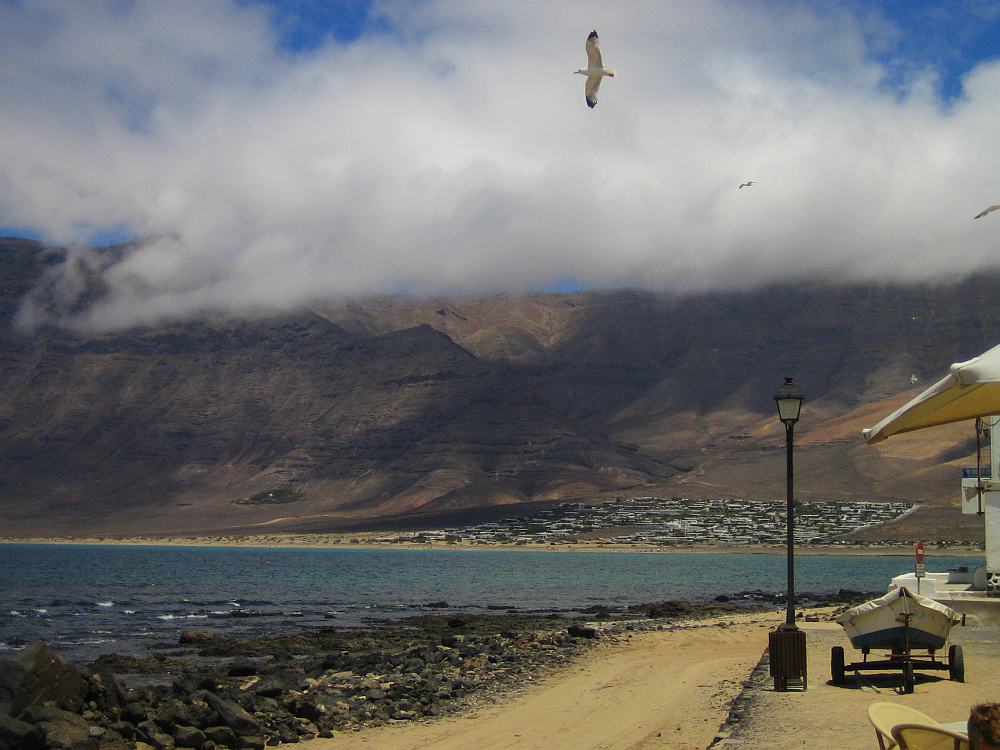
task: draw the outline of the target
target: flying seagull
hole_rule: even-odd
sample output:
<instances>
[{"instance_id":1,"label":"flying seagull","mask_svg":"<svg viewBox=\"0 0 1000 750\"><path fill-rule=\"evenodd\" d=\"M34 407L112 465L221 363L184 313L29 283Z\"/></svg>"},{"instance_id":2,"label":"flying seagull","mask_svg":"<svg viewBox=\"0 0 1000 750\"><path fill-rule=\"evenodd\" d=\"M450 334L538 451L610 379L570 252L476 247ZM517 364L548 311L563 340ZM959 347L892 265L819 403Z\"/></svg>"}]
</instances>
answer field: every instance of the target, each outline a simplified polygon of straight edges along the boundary
<instances>
[{"instance_id":1,"label":"flying seagull","mask_svg":"<svg viewBox=\"0 0 1000 750\"><path fill-rule=\"evenodd\" d=\"M588 68L576 70L574 74L581 74L587 77L585 87L585 96L587 104L592 109L597 105L597 93L603 76L614 77L616 73L614 69L604 68L598 35L595 29L588 35L586 43L586 50L588 58Z\"/></svg>"},{"instance_id":2,"label":"flying seagull","mask_svg":"<svg viewBox=\"0 0 1000 750\"><path fill-rule=\"evenodd\" d=\"M1000 203L995 205L991 206L981 212L974 217L976 219L981 218L993 211L1000 209Z\"/></svg>"},{"instance_id":3,"label":"flying seagull","mask_svg":"<svg viewBox=\"0 0 1000 750\"><path fill-rule=\"evenodd\" d=\"M756 184L755 181L751 180L746 182L739 185L738 189L742 189L743 187L747 187L752 186Z\"/></svg>"}]
</instances>

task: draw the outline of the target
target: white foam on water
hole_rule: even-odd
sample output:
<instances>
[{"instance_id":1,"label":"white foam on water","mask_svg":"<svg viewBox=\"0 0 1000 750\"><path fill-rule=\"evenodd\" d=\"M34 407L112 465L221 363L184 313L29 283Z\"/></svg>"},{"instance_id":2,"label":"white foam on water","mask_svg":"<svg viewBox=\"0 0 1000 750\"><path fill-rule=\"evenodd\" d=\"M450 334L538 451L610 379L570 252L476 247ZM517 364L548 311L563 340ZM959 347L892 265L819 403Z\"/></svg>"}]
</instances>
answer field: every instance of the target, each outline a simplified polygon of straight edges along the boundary
<instances>
[{"instance_id":1,"label":"white foam on water","mask_svg":"<svg viewBox=\"0 0 1000 750\"><path fill-rule=\"evenodd\" d=\"M105 602L98 602L97 601L96 606L103 607L111 607L115 604L114 603L113 601L107 601Z\"/></svg>"}]
</instances>

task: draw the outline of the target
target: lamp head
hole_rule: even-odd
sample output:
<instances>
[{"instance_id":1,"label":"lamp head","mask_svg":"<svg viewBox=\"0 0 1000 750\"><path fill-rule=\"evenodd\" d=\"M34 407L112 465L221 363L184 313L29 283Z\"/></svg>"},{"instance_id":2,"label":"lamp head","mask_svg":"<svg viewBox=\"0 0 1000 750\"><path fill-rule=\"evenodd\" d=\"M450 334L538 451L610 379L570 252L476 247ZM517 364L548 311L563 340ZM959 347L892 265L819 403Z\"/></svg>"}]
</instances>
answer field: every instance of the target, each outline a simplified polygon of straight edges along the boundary
<instances>
[{"instance_id":1,"label":"lamp head","mask_svg":"<svg viewBox=\"0 0 1000 750\"><path fill-rule=\"evenodd\" d=\"M804 398L803 394L797 391L794 385L792 377L786 377L784 385L782 387L774 397L777 405L780 421L787 425L793 424L798 421L802 402Z\"/></svg>"}]
</instances>

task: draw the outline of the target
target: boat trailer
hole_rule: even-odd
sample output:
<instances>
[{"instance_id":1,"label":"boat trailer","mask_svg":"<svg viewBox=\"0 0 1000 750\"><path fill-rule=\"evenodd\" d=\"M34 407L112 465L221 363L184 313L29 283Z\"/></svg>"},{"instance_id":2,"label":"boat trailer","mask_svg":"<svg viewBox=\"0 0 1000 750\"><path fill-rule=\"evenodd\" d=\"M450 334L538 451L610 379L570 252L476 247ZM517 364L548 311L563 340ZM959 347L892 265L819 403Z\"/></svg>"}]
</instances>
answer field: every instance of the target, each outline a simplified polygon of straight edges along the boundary
<instances>
[{"instance_id":1,"label":"boat trailer","mask_svg":"<svg viewBox=\"0 0 1000 750\"><path fill-rule=\"evenodd\" d=\"M831 664L832 684L841 685L845 683L846 673L850 671L885 671L902 670L903 693L912 693L914 689L914 670L933 670L948 671L950 679L957 682L964 682L965 677L964 656L962 648L959 644L953 644L948 647L947 662L937 658L935 649L918 649L927 653L918 653L916 649L910 648L909 635L911 613L903 614L904 645L892 645L892 651L882 659L868 659L873 647L862 647L863 661L845 664L845 654L843 646L834 646L831 650ZM965 618L963 614L962 621L963 626Z\"/></svg>"}]
</instances>

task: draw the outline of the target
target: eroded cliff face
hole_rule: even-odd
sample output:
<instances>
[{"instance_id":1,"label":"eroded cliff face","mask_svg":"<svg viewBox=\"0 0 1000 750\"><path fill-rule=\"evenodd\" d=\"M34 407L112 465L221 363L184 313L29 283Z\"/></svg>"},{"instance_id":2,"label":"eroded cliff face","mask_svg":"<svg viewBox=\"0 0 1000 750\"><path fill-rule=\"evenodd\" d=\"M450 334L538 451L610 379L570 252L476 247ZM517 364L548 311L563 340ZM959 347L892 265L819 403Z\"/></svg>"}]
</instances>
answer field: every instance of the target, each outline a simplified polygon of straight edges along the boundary
<instances>
[{"instance_id":1,"label":"eroded cliff face","mask_svg":"<svg viewBox=\"0 0 1000 750\"><path fill-rule=\"evenodd\" d=\"M25 330L13 323L28 294L36 311L57 303L44 285L45 270L62 261L61 251L22 240L0 240L0 527L12 533L116 533L250 529L332 529L403 514L440 514L491 505L660 493L711 496L784 497L783 432L774 417L772 396L785 374L794 376L808 397L797 433L799 495L815 498L899 497L947 506L957 499L957 469L975 448L970 424L941 428L869 449L858 433L943 374L951 362L969 358L1000 341L1000 328L991 312L1000 294L1000 276L982 276L951 285L907 287L810 285L684 296L627 291L464 299L365 298L248 319L215 319L85 336L51 325ZM75 302L82 307L102 293L98 273Z\"/></svg>"}]
</instances>

